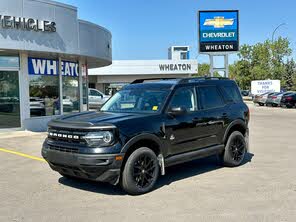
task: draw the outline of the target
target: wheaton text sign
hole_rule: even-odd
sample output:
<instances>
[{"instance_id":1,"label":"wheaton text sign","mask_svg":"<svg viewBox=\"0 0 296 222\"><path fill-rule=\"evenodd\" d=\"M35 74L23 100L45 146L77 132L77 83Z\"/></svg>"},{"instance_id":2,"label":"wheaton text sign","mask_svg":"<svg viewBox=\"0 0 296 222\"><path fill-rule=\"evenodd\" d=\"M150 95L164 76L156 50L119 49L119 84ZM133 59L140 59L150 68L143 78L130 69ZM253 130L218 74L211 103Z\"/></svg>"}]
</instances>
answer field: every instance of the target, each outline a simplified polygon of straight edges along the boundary
<instances>
[{"instance_id":1,"label":"wheaton text sign","mask_svg":"<svg viewBox=\"0 0 296 222\"><path fill-rule=\"evenodd\" d=\"M230 11L199 11L199 50L201 53L222 52L235 52L239 50L239 12L236 10Z\"/></svg>"},{"instance_id":2,"label":"wheaton text sign","mask_svg":"<svg viewBox=\"0 0 296 222\"><path fill-rule=\"evenodd\" d=\"M33 58L29 57L28 60L28 71L29 75L49 75L53 76L55 75L59 75L59 64L58 60L49 59L37 58ZM78 77L79 73L78 62L62 61L61 66L61 72L62 76L65 76Z\"/></svg>"}]
</instances>

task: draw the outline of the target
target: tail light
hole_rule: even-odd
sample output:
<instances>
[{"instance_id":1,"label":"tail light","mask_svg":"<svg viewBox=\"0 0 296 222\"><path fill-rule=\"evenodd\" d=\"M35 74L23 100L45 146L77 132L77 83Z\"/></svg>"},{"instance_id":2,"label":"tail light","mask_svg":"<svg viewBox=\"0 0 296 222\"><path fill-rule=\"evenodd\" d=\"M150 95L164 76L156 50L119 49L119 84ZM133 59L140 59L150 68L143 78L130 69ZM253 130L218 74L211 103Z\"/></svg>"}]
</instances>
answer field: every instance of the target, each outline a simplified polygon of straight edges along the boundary
<instances>
[{"instance_id":1,"label":"tail light","mask_svg":"<svg viewBox=\"0 0 296 222\"><path fill-rule=\"evenodd\" d=\"M286 100L290 100L294 99L290 96L286 97Z\"/></svg>"},{"instance_id":2,"label":"tail light","mask_svg":"<svg viewBox=\"0 0 296 222\"><path fill-rule=\"evenodd\" d=\"M278 98L275 96L270 97L273 99L274 99Z\"/></svg>"}]
</instances>

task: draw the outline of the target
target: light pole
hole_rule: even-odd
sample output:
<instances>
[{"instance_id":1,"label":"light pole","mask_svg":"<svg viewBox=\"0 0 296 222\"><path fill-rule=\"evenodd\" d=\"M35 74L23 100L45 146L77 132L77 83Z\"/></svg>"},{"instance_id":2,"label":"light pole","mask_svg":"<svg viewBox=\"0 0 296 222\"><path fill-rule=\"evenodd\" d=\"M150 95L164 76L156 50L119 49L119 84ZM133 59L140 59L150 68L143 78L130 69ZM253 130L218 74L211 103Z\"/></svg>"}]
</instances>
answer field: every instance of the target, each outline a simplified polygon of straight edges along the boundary
<instances>
[{"instance_id":1,"label":"light pole","mask_svg":"<svg viewBox=\"0 0 296 222\"><path fill-rule=\"evenodd\" d=\"M277 26L274 30L272 34L272 42L274 42L274 36L277 30L282 26L286 25L286 23L281 23L281 24Z\"/></svg>"},{"instance_id":2,"label":"light pole","mask_svg":"<svg viewBox=\"0 0 296 222\"><path fill-rule=\"evenodd\" d=\"M274 55L273 50L271 47L271 53L272 59L271 64L272 70L272 74L273 78L275 76L275 72L274 68L275 66L273 62L274 58ZM277 30L282 26L286 25L286 23L281 23L281 24L277 26L274 30L272 34L272 44L274 43L274 36ZM274 46L270 46L272 47Z\"/></svg>"}]
</instances>

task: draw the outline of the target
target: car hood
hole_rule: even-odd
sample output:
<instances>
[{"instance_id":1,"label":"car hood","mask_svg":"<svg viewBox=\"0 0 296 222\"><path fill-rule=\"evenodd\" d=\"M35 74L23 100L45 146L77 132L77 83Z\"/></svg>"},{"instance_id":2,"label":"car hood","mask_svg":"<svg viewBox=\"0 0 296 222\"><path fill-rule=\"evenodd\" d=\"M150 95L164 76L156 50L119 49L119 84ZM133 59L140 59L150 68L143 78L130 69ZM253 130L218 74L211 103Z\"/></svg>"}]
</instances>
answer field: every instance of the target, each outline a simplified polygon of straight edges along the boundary
<instances>
[{"instance_id":1,"label":"car hood","mask_svg":"<svg viewBox=\"0 0 296 222\"><path fill-rule=\"evenodd\" d=\"M53 126L71 128L87 128L107 126L116 126L120 123L124 121L130 121L134 119L137 119L145 117L145 118L156 114L150 114L144 113L146 114L136 113L120 113L100 112L84 112L80 113L68 115L63 116L57 119L50 122L48 126Z\"/></svg>"}]
</instances>

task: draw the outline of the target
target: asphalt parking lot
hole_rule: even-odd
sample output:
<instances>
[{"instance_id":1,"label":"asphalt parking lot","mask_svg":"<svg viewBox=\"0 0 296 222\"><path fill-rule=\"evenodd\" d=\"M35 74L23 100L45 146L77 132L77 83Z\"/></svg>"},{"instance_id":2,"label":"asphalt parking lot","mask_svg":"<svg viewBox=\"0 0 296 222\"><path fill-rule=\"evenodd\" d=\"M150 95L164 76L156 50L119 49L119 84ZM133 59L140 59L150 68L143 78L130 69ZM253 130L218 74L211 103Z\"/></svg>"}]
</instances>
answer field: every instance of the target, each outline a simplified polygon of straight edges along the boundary
<instances>
[{"instance_id":1,"label":"asphalt parking lot","mask_svg":"<svg viewBox=\"0 0 296 222\"><path fill-rule=\"evenodd\" d=\"M130 221L244 221L296 221L296 153L296 109L285 109L250 106L251 112L250 135L250 152L244 164L237 168L222 168L217 165L215 158L209 158L192 162L169 168L166 175L160 178L156 190L150 193L140 196L127 196L120 188L105 184L92 183L67 179L52 171L46 163L42 161L40 153L41 145L46 135L31 133L0 133L0 140L0 189L0 221ZM31 156L20 156L18 152L26 154Z\"/></svg>"}]
</instances>

